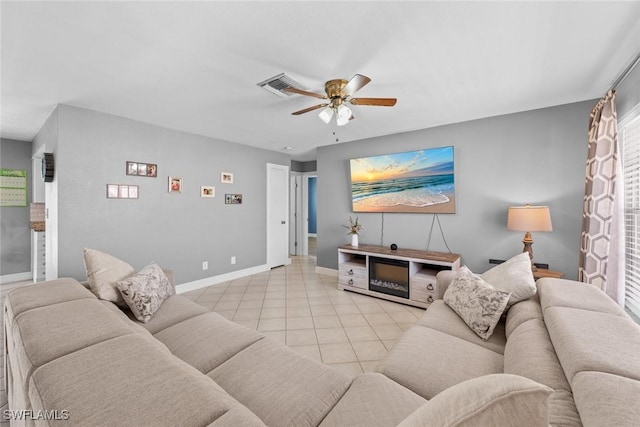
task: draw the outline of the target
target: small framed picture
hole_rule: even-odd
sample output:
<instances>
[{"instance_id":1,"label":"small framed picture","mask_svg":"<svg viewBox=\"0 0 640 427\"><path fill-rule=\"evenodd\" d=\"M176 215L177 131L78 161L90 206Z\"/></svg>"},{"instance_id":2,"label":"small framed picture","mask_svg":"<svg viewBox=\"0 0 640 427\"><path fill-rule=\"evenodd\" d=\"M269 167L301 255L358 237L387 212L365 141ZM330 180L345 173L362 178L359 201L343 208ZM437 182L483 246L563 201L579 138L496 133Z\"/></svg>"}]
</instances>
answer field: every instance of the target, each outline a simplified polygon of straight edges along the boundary
<instances>
[{"instance_id":1,"label":"small framed picture","mask_svg":"<svg viewBox=\"0 0 640 427\"><path fill-rule=\"evenodd\" d=\"M134 162L127 161L126 164L126 174L129 175L138 175L138 163Z\"/></svg>"},{"instance_id":2,"label":"small framed picture","mask_svg":"<svg viewBox=\"0 0 640 427\"><path fill-rule=\"evenodd\" d=\"M213 186L201 186L200 193L200 197L205 198L214 198L215 196L215 187Z\"/></svg>"},{"instance_id":3,"label":"small framed picture","mask_svg":"<svg viewBox=\"0 0 640 427\"><path fill-rule=\"evenodd\" d=\"M232 184L233 182L233 173L225 172L221 172L221 182L227 184Z\"/></svg>"},{"instance_id":4,"label":"small framed picture","mask_svg":"<svg viewBox=\"0 0 640 427\"><path fill-rule=\"evenodd\" d=\"M119 192L118 197L121 198L129 198L129 186L127 185L119 185Z\"/></svg>"},{"instance_id":5,"label":"small framed picture","mask_svg":"<svg viewBox=\"0 0 640 427\"><path fill-rule=\"evenodd\" d=\"M118 198L119 194L118 185L112 184L107 184L107 198Z\"/></svg>"},{"instance_id":6,"label":"small framed picture","mask_svg":"<svg viewBox=\"0 0 640 427\"><path fill-rule=\"evenodd\" d=\"M242 204L242 194L225 194L225 204Z\"/></svg>"},{"instance_id":7,"label":"small framed picture","mask_svg":"<svg viewBox=\"0 0 640 427\"><path fill-rule=\"evenodd\" d=\"M153 177L157 177L157 164L152 164L136 162L126 161L126 174L129 175L138 176Z\"/></svg>"},{"instance_id":8,"label":"small framed picture","mask_svg":"<svg viewBox=\"0 0 640 427\"><path fill-rule=\"evenodd\" d=\"M107 198L112 199L135 199L139 198L139 187L136 185L127 185L111 184L107 184Z\"/></svg>"},{"instance_id":9,"label":"small framed picture","mask_svg":"<svg viewBox=\"0 0 640 427\"><path fill-rule=\"evenodd\" d=\"M169 193L180 193L182 192L183 184L182 177L170 176L168 178L168 189Z\"/></svg>"}]
</instances>

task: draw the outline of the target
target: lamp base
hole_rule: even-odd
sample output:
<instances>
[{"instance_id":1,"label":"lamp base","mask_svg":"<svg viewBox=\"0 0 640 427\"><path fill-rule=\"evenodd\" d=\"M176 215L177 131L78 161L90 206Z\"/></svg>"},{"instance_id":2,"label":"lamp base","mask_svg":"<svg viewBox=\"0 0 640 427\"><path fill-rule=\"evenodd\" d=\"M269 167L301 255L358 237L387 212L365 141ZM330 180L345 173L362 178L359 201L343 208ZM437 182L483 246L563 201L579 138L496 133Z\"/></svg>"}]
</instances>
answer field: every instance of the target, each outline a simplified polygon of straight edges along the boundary
<instances>
[{"instance_id":1,"label":"lamp base","mask_svg":"<svg viewBox=\"0 0 640 427\"><path fill-rule=\"evenodd\" d=\"M530 232L526 232L522 241L524 245L523 250L523 252L528 252L530 258L531 264L531 268L533 272L537 271L537 267L535 265L533 261L533 253L532 246L534 242L533 241L532 236Z\"/></svg>"}]
</instances>

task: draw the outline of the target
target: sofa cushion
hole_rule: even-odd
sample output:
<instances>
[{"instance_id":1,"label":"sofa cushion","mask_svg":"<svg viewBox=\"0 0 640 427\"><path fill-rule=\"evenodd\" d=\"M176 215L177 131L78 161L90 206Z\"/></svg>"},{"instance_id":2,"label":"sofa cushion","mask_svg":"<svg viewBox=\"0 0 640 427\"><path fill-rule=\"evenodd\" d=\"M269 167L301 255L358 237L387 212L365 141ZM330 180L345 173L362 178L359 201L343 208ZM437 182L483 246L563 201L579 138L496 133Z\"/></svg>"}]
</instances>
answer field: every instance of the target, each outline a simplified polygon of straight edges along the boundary
<instances>
[{"instance_id":1,"label":"sofa cushion","mask_svg":"<svg viewBox=\"0 0 640 427\"><path fill-rule=\"evenodd\" d=\"M232 409L243 412L242 420L252 422L242 425L263 425L261 421L233 399L211 380L166 351L159 351L161 344L152 338L137 334L116 338L88 347L52 361L36 370L31 379L30 396L34 410L66 409L74 425L94 426L113 425L129 426L180 425L208 425L223 416Z\"/></svg>"},{"instance_id":2,"label":"sofa cushion","mask_svg":"<svg viewBox=\"0 0 640 427\"><path fill-rule=\"evenodd\" d=\"M574 377L573 384L575 403L586 425L607 425L619 427L628 426L628 427L640 425L640 381L601 372L580 372Z\"/></svg>"},{"instance_id":3,"label":"sofa cushion","mask_svg":"<svg viewBox=\"0 0 640 427\"><path fill-rule=\"evenodd\" d=\"M503 353L506 341L504 330L504 322L498 322L491 336L486 340L481 339L476 333L472 331L462 319L449 307L445 304L443 300L436 300L431 304L423 317L416 324L426 327L457 337L501 354Z\"/></svg>"},{"instance_id":4,"label":"sofa cushion","mask_svg":"<svg viewBox=\"0 0 640 427\"><path fill-rule=\"evenodd\" d=\"M548 427L547 402L551 389L522 377L504 374L485 376L469 380L448 389L436 396L417 410L400 424L399 427L435 426L467 426L471 427L500 425L509 426Z\"/></svg>"},{"instance_id":5,"label":"sofa cushion","mask_svg":"<svg viewBox=\"0 0 640 427\"><path fill-rule=\"evenodd\" d=\"M336 369L319 363L297 353L272 339L262 339L240 352L211 372L209 376L232 396L246 406L267 425L290 426L317 426L325 417L347 390L351 382L350 378Z\"/></svg>"},{"instance_id":6,"label":"sofa cushion","mask_svg":"<svg viewBox=\"0 0 640 427\"><path fill-rule=\"evenodd\" d=\"M126 262L106 253L94 249L84 248L84 260L88 283L91 290L98 298L111 301L122 307L127 307L119 291L116 286L116 282L130 275L135 272L134 268Z\"/></svg>"},{"instance_id":7,"label":"sofa cushion","mask_svg":"<svg viewBox=\"0 0 640 427\"><path fill-rule=\"evenodd\" d=\"M520 375L557 390L571 391L570 387L558 358L543 321L538 318L525 323L513 332L506 344L504 356L504 373Z\"/></svg>"},{"instance_id":8,"label":"sofa cushion","mask_svg":"<svg viewBox=\"0 0 640 427\"><path fill-rule=\"evenodd\" d=\"M160 307L166 298L173 294L173 288L169 281L160 267L156 264L152 263L136 273L116 282L117 287L120 292L123 299L138 321L147 323Z\"/></svg>"},{"instance_id":9,"label":"sofa cushion","mask_svg":"<svg viewBox=\"0 0 640 427\"><path fill-rule=\"evenodd\" d=\"M151 334L148 330L144 328L140 322L136 322L132 321L119 307L110 301L104 300L99 300L100 303L126 323L132 330L133 332L145 334L150 336Z\"/></svg>"},{"instance_id":10,"label":"sofa cushion","mask_svg":"<svg viewBox=\"0 0 640 427\"><path fill-rule=\"evenodd\" d=\"M208 373L239 352L255 342L264 338L262 334L237 324L213 312L207 312L175 324L157 333L155 337L166 345L173 354L193 366L201 372Z\"/></svg>"},{"instance_id":11,"label":"sofa cushion","mask_svg":"<svg viewBox=\"0 0 640 427\"><path fill-rule=\"evenodd\" d=\"M512 332L522 324L530 320L537 319L542 319L543 317L538 295L537 294L528 299L517 303L512 306L509 309L506 315L505 324L505 334L507 339L509 338Z\"/></svg>"},{"instance_id":12,"label":"sofa cushion","mask_svg":"<svg viewBox=\"0 0 640 427\"><path fill-rule=\"evenodd\" d=\"M622 308L618 305L601 290L595 286L589 284L563 279L557 279L543 278L537 281L538 290L543 311L550 307L562 307L577 308L611 314L626 317L627 315Z\"/></svg>"},{"instance_id":13,"label":"sofa cushion","mask_svg":"<svg viewBox=\"0 0 640 427\"><path fill-rule=\"evenodd\" d=\"M46 364L51 361L97 343L123 335L131 334L135 332L128 323L120 320L97 299L91 299L71 301L37 308L22 313L15 318L12 327L12 338L16 344L14 348L18 365L13 368L20 368L26 385L34 369Z\"/></svg>"},{"instance_id":14,"label":"sofa cushion","mask_svg":"<svg viewBox=\"0 0 640 427\"><path fill-rule=\"evenodd\" d=\"M489 338L503 313L509 300L510 294L494 288L479 277L475 275L466 267L462 267L457 273L444 295L444 302L455 311L476 334L485 340Z\"/></svg>"},{"instance_id":15,"label":"sofa cushion","mask_svg":"<svg viewBox=\"0 0 640 427\"><path fill-rule=\"evenodd\" d=\"M593 311L562 307L549 307L544 312L544 320L557 355L570 384L577 373L585 371L599 371L618 375L640 380L640 327L627 317Z\"/></svg>"},{"instance_id":16,"label":"sofa cushion","mask_svg":"<svg viewBox=\"0 0 640 427\"><path fill-rule=\"evenodd\" d=\"M544 323L541 319L532 319L522 324L513 331L507 342L504 357L504 372L510 374L516 374L530 379L554 389L549 399L549 421L551 425L574 426L581 426L580 417L574 403L571 389L558 359ZM516 308L520 303L511 308Z\"/></svg>"},{"instance_id":17,"label":"sofa cushion","mask_svg":"<svg viewBox=\"0 0 640 427\"><path fill-rule=\"evenodd\" d=\"M430 399L447 388L466 380L484 375L503 372L503 355L451 335L422 326L416 325L407 330L396 343L381 362L377 369L381 373L425 398Z\"/></svg>"},{"instance_id":18,"label":"sofa cushion","mask_svg":"<svg viewBox=\"0 0 640 427\"><path fill-rule=\"evenodd\" d=\"M209 310L181 295L172 295L166 299L148 323L138 323L154 335L163 330L171 326L193 317L209 312ZM137 321L129 309L124 312L133 320Z\"/></svg>"},{"instance_id":19,"label":"sofa cushion","mask_svg":"<svg viewBox=\"0 0 640 427\"><path fill-rule=\"evenodd\" d=\"M556 390L551 393L548 400L549 423L552 426L575 427L582 427L583 425L574 401L574 397L571 392L564 390Z\"/></svg>"},{"instance_id":20,"label":"sofa cushion","mask_svg":"<svg viewBox=\"0 0 640 427\"><path fill-rule=\"evenodd\" d=\"M257 426L261 426L266 427L266 425L254 414L242 405L237 405L207 426L208 427L242 427L246 426L250 427Z\"/></svg>"},{"instance_id":21,"label":"sofa cushion","mask_svg":"<svg viewBox=\"0 0 640 427\"><path fill-rule=\"evenodd\" d=\"M338 427L359 425L364 426L396 426L420 406L427 401L406 388L401 386L383 375L376 373L368 373L356 377L350 388L325 419L320 426L325 427L334 426Z\"/></svg>"},{"instance_id":22,"label":"sofa cushion","mask_svg":"<svg viewBox=\"0 0 640 427\"><path fill-rule=\"evenodd\" d=\"M70 278L59 279L16 288L11 291L6 297L5 306L6 319L10 324L15 317L21 313L32 309L69 301L84 299L94 300L97 298L92 293L81 285L77 280Z\"/></svg>"},{"instance_id":23,"label":"sofa cushion","mask_svg":"<svg viewBox=\"0 0 640 427\"><path fill-rule=\"evenodd\" d=\"M511 293L508 305L509 307L518 302L528 299L536 293L536 286L531 267L531 261L528 252L523 252L515 256L480 275L480 277L495 288Z\"/></svg>"}]
</instances>

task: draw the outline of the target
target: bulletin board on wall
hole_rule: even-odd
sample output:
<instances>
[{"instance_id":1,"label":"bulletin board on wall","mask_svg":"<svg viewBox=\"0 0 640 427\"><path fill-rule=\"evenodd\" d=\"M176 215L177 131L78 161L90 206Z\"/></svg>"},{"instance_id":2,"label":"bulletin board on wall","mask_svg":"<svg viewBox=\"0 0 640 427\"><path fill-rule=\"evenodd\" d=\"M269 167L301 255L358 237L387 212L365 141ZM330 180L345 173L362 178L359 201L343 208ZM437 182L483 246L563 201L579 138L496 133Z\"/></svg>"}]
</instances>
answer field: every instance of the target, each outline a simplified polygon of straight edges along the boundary
<instances>
[{"instance_id":1,"label":"bulletin board on wall","mask_svg":"<svg viewBox=\"0 0 640 427\"><path fill-rule=\"evenodd\" d=\"M26 170L0 169L0 207L27 207L27 174Z\"/></svg>"}]
</instances>

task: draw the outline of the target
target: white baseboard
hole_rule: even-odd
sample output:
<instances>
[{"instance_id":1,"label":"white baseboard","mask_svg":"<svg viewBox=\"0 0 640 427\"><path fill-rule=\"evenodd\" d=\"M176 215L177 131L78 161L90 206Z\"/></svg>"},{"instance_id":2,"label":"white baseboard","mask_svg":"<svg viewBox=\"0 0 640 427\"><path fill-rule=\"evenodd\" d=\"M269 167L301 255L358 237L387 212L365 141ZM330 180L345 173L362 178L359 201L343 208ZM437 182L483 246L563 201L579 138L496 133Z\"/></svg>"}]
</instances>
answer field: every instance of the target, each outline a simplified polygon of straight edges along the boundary
<instances>
[{"instance_id":1,"label":"white baseboard","mask_svg":"<svg viewBox=\"0 0 640 427\"><path fill-rule=\"evenodd\" d=\"M315 271L315 272L319 274L328 275L334 277L338 277L338 270L322 267L320 267L316 266Z\"/></svg>"},{"instance_id":2,"label":"white baseboard","mask_svg":"<svg viewBox=\"0 0 640 427\"><path fill-rule=\"evenodd\" d=\"M265 264L253 267L236 271L194 281L176 285L176 293L178 294L218 284L232 280L268 271L270 270Z\"/></svg>"},{"instance_id":3,"label":"white baseboard","mask_svg":"<svg viewBox=\"0 0 640 427\"><path fill-rule=\"evenodd\" d=\"M317 233L308 233L308 236L311 237L316 237L317 239Z\"/></svg>"},{"instance_id":4,"label":"white baseboard","mask_svg":"<svg viewBox=\"0 0 640 427\"><path fill-rule=\"evenodd\" d=\"M4 275L0 276L0 284L4 284L9 283L21 281L32 280L34 275L30 272L25 272L23 273L19 273Z\"/></svg>"}]
</instances>

